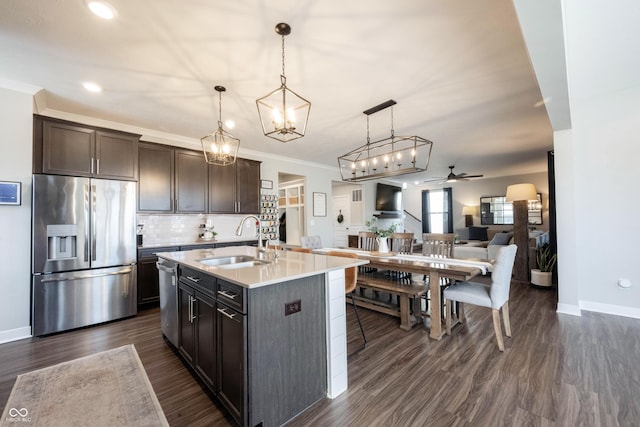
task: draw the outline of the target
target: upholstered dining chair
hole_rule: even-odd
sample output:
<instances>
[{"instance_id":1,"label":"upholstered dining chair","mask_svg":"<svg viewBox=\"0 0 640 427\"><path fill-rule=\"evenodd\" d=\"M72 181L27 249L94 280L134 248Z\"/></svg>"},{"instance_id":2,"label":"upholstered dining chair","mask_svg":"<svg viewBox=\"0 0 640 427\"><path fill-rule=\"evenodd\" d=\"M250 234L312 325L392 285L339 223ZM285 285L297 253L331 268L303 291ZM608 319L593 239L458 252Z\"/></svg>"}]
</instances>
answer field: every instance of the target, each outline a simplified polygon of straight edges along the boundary
<instances>
[{"instance_id":1,"label":"upholstered dining chair","mask_svg":"<svg viewBox=\"0 0 640 427\"><path fill-rule=\"evenodd\" d=\"M310 236L301 236L301 246L305 248L317 249L322 248L322 244L321 237L318 235L312 235Z\"/></svg>"},{"instance_id":2,"label":"upholstered dining chair","mask_svg":"<svg viewBox=\"0 0 640 427\"><path fill-rule=\"evenodd\" d=\"M516 245L512 244L498 249L495 266L491 275L492 282L490 286L481 283L466 281L455 283L444 290L444 297L446 301L446 334L451 335L451 326L453 302L458 302L460 307L457 314L459 322L464 324L464 303L491 308L493 316L493 325L498 345L500 351L504 351L504 344L500 322L500 309L502 313L506 336L511 337L511 330L508 304L511 278L517 247Z\"/></svg>"},{"instance_id":3,"label":"upholstered dining chair","mask_svg":"<svg viewBox=\"0 0 640 427\"><path fill-rule=\"evenodd\" d=\"M350 267L345 269L345 294L351 298L352 305L361 331L365 347L367 342L365 334L358 312L356 304L354 298L353 294L356 288L357 278L358 270L357 272L357 267ZM357 258L357 254L345 252L340 251L328 251L327 254L329 256L339 256L349 258Z\"/></svg>"}]
</instances>

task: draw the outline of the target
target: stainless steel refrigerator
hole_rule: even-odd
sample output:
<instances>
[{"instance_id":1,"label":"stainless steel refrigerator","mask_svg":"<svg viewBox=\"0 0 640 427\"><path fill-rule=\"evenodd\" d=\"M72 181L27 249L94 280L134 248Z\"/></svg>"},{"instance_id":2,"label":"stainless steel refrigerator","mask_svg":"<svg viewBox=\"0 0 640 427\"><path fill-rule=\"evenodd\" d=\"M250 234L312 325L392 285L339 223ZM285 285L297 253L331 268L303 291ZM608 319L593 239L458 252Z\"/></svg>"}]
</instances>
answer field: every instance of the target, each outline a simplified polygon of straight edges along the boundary
<instances>
[{"instance_id":1,"label":"stainless steel refrigerator","mask_svg":"<svg viewBox=\"0 0 640 427\"><path fill-rule=\"evenodd\" d=\"M32 327L34 336L43 335L95 324L133 315L137 313L136 230L136 182L46 175L33 175L32 258Z\"/></svg>"}]
</instances>

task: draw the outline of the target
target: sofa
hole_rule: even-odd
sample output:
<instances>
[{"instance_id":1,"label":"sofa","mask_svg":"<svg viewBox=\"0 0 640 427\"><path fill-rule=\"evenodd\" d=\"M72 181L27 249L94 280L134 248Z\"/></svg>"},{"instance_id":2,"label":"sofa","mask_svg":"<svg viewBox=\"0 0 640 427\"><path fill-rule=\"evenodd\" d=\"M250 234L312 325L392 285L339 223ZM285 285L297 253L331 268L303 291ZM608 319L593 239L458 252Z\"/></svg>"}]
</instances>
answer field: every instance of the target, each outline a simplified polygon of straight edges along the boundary
<instances>
[{"instance_id":1,"label":"sofa","mask_svg":"<svg viewBox=\"0 0 640 427\"><path fill-rule=\"evenodd\" d=\"M458 234L459 242L454 245L453 254L454 258L469 258L496 259L498 249L513 242L513 230L488 229L487 227L467 227L467 229L456 230L456 234ZM535 249L549 242L549 233L541 230L530 230L529 235L529 248Z\"/></svg>"}]
</instances>

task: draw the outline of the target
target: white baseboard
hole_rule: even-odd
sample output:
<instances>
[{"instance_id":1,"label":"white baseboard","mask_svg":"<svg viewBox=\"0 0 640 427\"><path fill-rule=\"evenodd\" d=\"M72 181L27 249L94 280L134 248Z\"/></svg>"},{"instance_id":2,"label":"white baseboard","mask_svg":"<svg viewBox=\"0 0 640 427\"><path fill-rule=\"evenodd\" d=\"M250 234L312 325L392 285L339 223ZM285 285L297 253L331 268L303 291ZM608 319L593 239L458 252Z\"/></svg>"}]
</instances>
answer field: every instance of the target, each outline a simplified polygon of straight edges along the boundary
<instances>
[{"instance_id":1,"label":"white baseboard","mask_svg":"<svg viewBox=\"0 0 640 427\"><path fill-rule=\"evenodd\" d=\"M576 305L564 304L558 303L556 312L562 314L564 314L576 316L581 316L581 314L580 307Z\"/></svg>"},{"instance_id":2,"label":"white baseboard","mask_svg":"<svg viewBox=\"0 0 640 427\"><path fill-rule=\"evenodd\" d=\"M620 316L640 319L640 308L614 305L602 303L587 301L580 301L580 309L590 311Z\"/></svg>"},{"instance_id":3,"label":"white baseboard","mask_svg":"<svg viewBox=\"0 0 640 427\"><path fill-rule=\"evenodd\" d=\"M16 329L4 331L0 331L0 344L4 343L32 337L31 332L31 326L27 327L17 328Z\"/></svg>"}]
</instances>

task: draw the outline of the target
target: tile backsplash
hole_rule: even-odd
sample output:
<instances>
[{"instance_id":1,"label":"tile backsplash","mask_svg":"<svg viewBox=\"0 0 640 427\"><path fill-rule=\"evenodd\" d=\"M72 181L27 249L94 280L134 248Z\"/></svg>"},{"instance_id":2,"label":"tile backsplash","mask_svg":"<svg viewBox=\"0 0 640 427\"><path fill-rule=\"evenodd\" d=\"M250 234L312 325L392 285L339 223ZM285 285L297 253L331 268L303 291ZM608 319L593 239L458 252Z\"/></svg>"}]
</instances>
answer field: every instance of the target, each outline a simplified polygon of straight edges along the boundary
<instances>
[{"instance_id":1,"label":"tile backsplash","mask_svg":"<svg viewBox=\"0 0 640 427\"><path fill-rule=\"evenodd\" d=\"M219 241L227 240L250 240L258 237L254 221L246 221L242 236L236 236L235 231L244 215L223 215L205 214L183 215L165 215L137 214L137 225L143 225L143 242L145 246L154 245L172 245L198 241L201 231L200 224L206 224L214 226L214 231L218 233L215 239Z\"/></svg>"}]
</instances>

